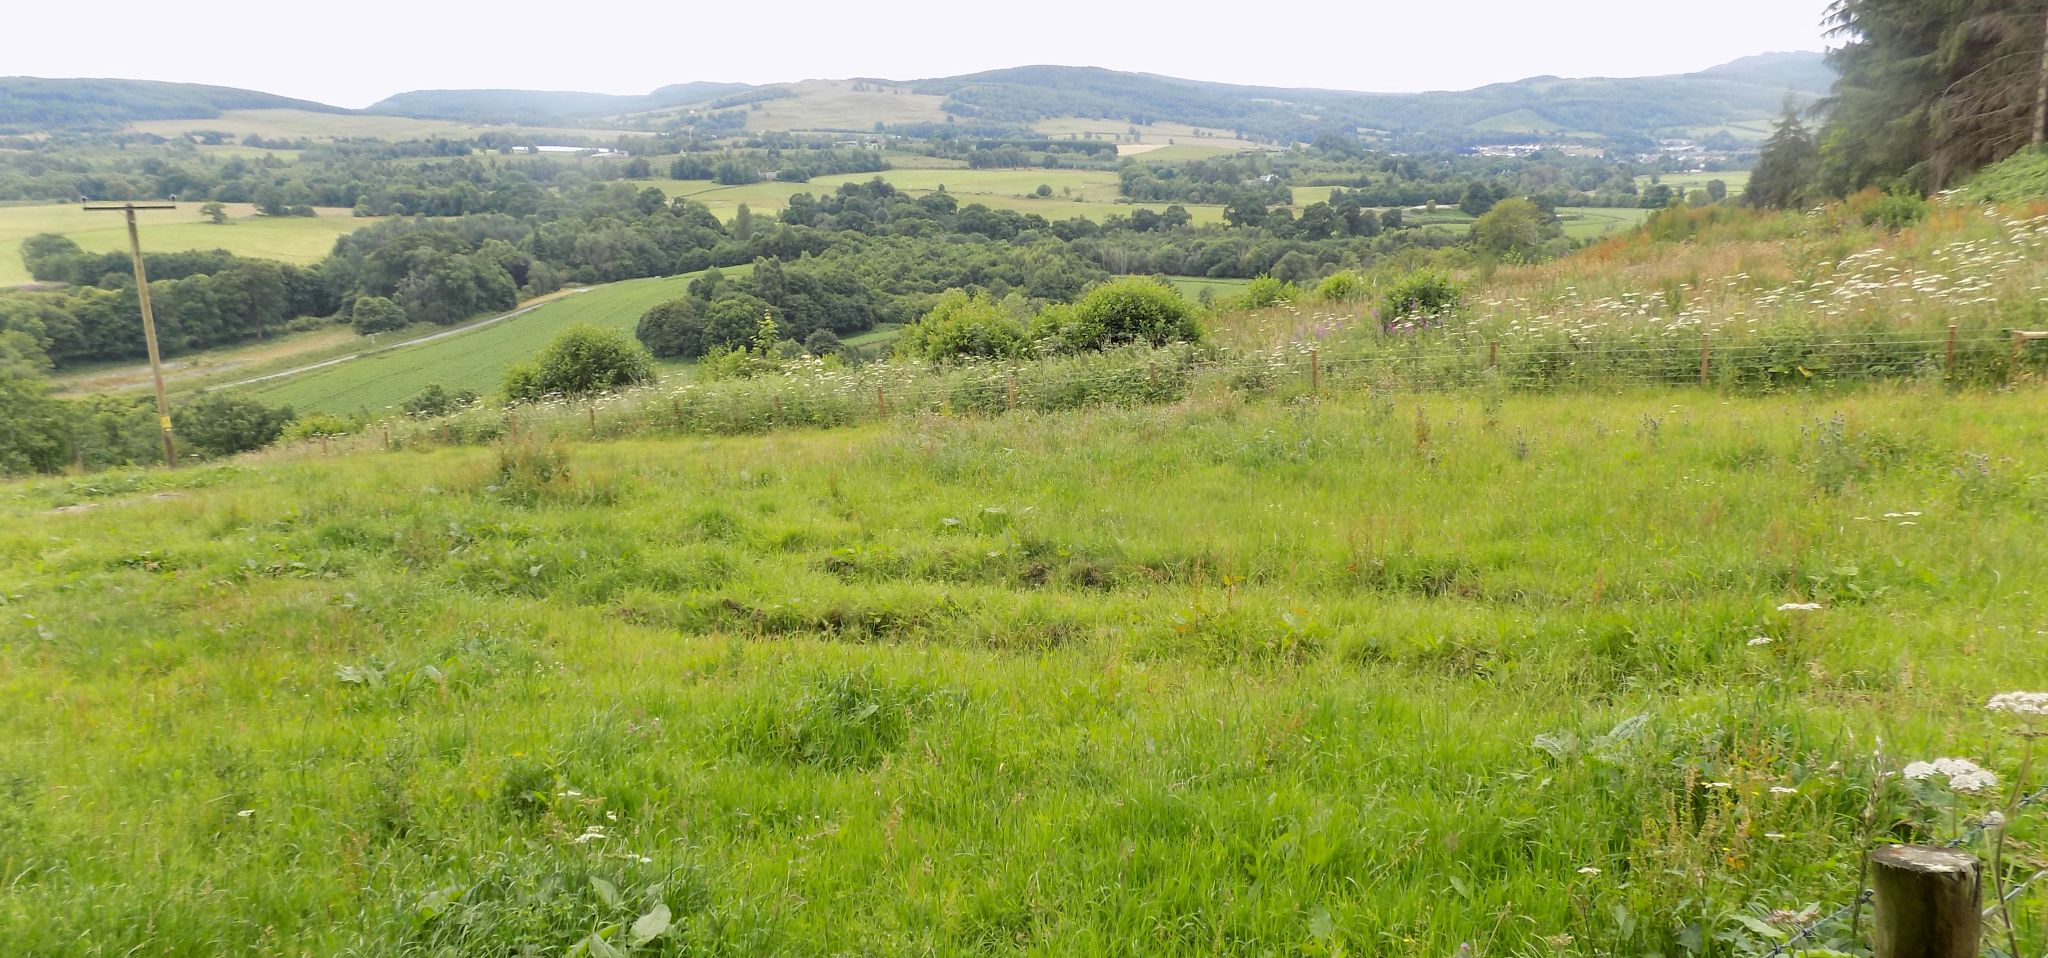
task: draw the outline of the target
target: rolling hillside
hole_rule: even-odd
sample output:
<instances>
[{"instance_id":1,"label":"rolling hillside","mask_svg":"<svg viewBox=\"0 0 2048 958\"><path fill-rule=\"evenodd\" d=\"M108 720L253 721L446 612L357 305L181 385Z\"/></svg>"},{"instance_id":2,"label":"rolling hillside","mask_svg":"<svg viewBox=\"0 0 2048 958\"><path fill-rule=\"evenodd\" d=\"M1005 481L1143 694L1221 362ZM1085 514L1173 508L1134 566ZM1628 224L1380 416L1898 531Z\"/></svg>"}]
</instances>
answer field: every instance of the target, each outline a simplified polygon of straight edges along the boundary
<instances>
[{"instance_id":1,"label":"rolling hillside","mask_svg":"<svg viewBox=\"0 0 2048 958\"><path fill-rule=\"evenodd\" d=\"M1691 74L1630 78L1537 77L1468 90L1397 94L1232 85L1087 67L1038 65L903 82L871 79L815 80L757 86L710 82L681 82L637 97L563 91L425 90L400 93L357 112L245 90L139 81L0 79L0 132L137 127L155 133L188 126L160 121L217 118L227 111L294 109L315 117L348 114L476 124L615 130L672 128L693 113L746 110L745 130L871 130L875 125L910 126L964 121L975 126L1020 129L1062 120L1134 125L1170 124L1196 140L1207 135L1226 143L1240 136L1280 143L1311 140L1323 133L1360 133L1403 149L1457 147L1536 136L1633 145L1662 136L1720 131L1739 139L1758 140L1788 93L1809 101L1827 91L1833 76L1819 53L1776 53L1749 57Z\"/></svg>"},{"instance_id":2,"label":"rolling hillside","mask_svg":"<svg viewBox=\"0 0 2048 958\"><path fill-rule=\"evenodd\" d=\"M71 129L112 130L138 120L211 118L229 109L294 109L325 113L345 113L341 108L249 90L198 84L119 79L52 79L17 76L0 78L0 135Z\"/></svg>"}]
</instances>

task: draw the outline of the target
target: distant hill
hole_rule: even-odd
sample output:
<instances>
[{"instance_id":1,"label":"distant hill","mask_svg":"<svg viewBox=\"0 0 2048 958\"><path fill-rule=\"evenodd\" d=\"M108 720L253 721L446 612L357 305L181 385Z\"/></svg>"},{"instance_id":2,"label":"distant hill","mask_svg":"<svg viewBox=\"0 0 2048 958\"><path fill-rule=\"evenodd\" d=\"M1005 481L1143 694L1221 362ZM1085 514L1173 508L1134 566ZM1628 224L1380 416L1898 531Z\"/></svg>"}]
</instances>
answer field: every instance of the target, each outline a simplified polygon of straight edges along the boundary
<instances>
[{"instance_id":1,"label":"distant hill","mask_svg":"<svg viewBox=\"0 0 2048 958\"><path fill-rule=\"evenodd\" d=\"M372 104L364 112L417 118L458 120L483 123L512 123L537 126L562 126L635 112L692 104L753 89L745 83L691 82L666 86L645 95L617 95L573 92L496 89L480 90L426 90L401 93Z\"/></svg>"},{"instance_id":2,"label":"distant hill","mask_svg":"<svg viewBox=\"0 0 2048 958\"><path fill-rule=\"evenodd\" d=\"M360 112L232 88L125 80L0 78L0 132L116 128L138 120L210 118L225 110L276 107L476 123L601 129L660 128L688 109L723 110L750 106L746 129L869 129L877 123L933 122L953 117L977 127L1022 127L1068 117L1141 125L1164 122L1279 143L1358 133L1398 150L1455 147L1537 138L1627 147L1674 135L1758 137L1789 93L1807 101L1826 93L1834 78L1820 53L1768 53L1688 74L1632 78L1532 78L1468 90L1396 94L1233 85L1087 67L1036 65L913 81L818 81L762 85L708 82L680 83L635 96L575 92L495 89L414 91L396 94Z\"/></svg>"},{"instance_id":3,"label":"distant hill","mask_svg":"<svg viewBox=\"0 0 2048 958\"><path fill-rule=\"evenodd\" d=\"M1661 77L1569 79L1544 76L1468 90L1405 94L1382 94L1228 85L1083 67L1030 66L914 82L917 92L944 96L948 113L995 122L1029 123L1061 115L1124 119L1134 123L1167 121L1240 132L1269 140L1308 140L1324 132L1389 131L1397 142L1440 141L1440 145L1462 145L1517 136L1560 136L1625 141L1689 129L1714 127L1774 115L1788 91L1807 100L1825 93L1834 78L1820 53L1789 53L1750 57L1697 73Z\"/></svg>"},{"instance_id":4,"label":"distant hill","mask_svg":"<svg viewBox=\"0 0 2048 958\"><path fill-rule=\"evenodd\" d=\"M120 79L51 79L32 77L0 77L0 133L13 134L62 130L114 130L137 120L210 118L232 109L288 108L328 113L349 112L325 104L242 89L196 84Z\"/></svg>"}]
</instances>

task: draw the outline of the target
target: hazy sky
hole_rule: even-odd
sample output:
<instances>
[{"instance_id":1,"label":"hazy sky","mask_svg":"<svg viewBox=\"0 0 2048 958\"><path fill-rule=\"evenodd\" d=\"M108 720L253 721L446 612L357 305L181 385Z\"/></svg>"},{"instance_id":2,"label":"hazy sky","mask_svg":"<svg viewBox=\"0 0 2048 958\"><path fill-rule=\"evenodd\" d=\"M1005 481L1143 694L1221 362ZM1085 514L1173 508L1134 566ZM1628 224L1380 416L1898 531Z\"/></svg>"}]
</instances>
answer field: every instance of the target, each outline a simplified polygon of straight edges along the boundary
<instances>
[{"instance_id":1,"label":"hazy sky","mask_svg":"<svg viewBox=\"0 0 2048 958\"><path fill-rule=\"evenodd\" d=\"M230 85L356 107L408 89L502 87L641 94L663 84L693 80L760 82L862 76L910 79L1037 63L1089 65L1235 83L1377 91L1456 89L1538 75L1627 76L1687 72L1757 52L1823 48L1819 21L1827 0L1723 0L1707 4L1652 0L1297 0L1287 3L1173 3L1108 0L819 2L808 0L700 3L623 0L536 3L369 0L320 4L272 0L104 0L88 12L48 0L25 0L0 15L9 40L0 75L132 77Z\"/></svg>"}]
</instances>

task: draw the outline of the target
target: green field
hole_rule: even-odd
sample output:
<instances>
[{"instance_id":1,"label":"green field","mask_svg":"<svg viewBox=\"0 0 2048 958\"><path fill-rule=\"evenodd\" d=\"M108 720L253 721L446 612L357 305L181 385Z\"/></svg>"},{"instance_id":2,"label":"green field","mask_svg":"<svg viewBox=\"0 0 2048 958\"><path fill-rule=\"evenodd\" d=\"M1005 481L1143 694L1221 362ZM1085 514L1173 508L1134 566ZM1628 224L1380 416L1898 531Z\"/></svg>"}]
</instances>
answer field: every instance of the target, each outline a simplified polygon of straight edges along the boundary
<instances>
[{"instance_id":1,"label":"green field","mask_svg":"<svg viewBox=\"0 0 2048 958\"><path fill-rule=\"evenodd\" d=\"M605 955L659 932L633 955L1285 954L1430 956L1678 955L1703 938L1722 956L1763 954L1771 910L1848 901L1869 830L1942 838L2005 795L1962 795L1953 810L1917 802L1891 777L1909 760L1966 756L2013 780L2021 744L1983 705L1994 692L2048 687L2039 596L2048 593L2048 395L2036 385L1994 394L1926 388L1753 397L1690 390L1502 396L1341 394L1295 404L1210 394L1172 405L985 418L926 415L836 432L308 457L11 485L0 491L0 938L15 955ZM2031 860L2045 829L2038 810L2014 818L2008 852ZM2044 948L2039 890L2024 898L2023 954Z\"/></svg>"},{"instance_id":2,"label":"green field","mask_svg":"<svg viewBox=\"0 0 2048 958\"><path fill-rule=\"evenodd\" d=\"M1199 300L1203 292L1207 291L1214 297L1220 297L1241 291L1251 281L1242 279L1181 276L1166 276L1161 278L1178 290L1182 295L1192 300Z\"/></svg>"},{"instance_id":3,"label":"green field","mask_svg":"<svg viewBox=\"0 0 2048 958\"><path fill-rule=\"evenodd\" d=\"M1556 210L1566 236L1581 240L1597 238L1614 232L1633 228L1643 222L1652 211L1635 208L1561 207Z\"/></svg>"},{"instance_id":4,"label":"green field","mask_svg":"<svg viewBox=\"0 0 2048 958\"><path fill-rule=\"evenodd\" d=\"M1230 156L1240 152L1244 147L1212 145L1173 144L1132 151L1122 155L1142 163L1176 163Z\"/></svg>"},{"instance_id":5,"label":"green field","mask_svg":"<svg viewBox=\"0 0 2048 958\"><path fill-rule=\"evenodd\" d=\"M300 375L246 387L246 391L268 403L289 405L301 412L384 412L433 383L450 390L472 389L484 394L499 390L506 367L534 356L566 326L585 323L632 332L641 315L655 304L681 296L695 273L681 276L632 280L604 285L545 304L528 313L477 330L423 344L380 353Z\"/></svg>"},{"instance_id":6,"label":"green field","mask_svg":"<svg viewBox=\"0 0 2048 958\"><path fill-rule=\"evenodd\" d=\"M822 176L805 183L764 182L725 187L708 180L657 179L634 181L637 186L653 186L672 196L686 196L706 206L719 218L729 221L743 203L757 214L779 212L796 193L828 194L846 182L867 182L877 176L909 193L934 192L942 185L963 204L972 203L1059 219L1077 216L1098 220L1111 215L1128 215L1136 209L1165 210L1169 204L1129 204L1117 202L1117 174L1105 171L1071 170L1038 170L894 169L877 173ZM1194 223L1205 225L1222 222L1221 205L1188 205ZM1052 186L1055 195L1043 199L1032 194L1040 184Z\"/></svg>"},{"instance_id":7,"label":"green field","mask_svg":"<svg viewBox=\"0 0 2048 958\"><path fill-rule=\"evenodd\" d=\"M1748 170L1711 173L1670 173L1658 174L1656 182L1671 186L1676 191L1683 193L1705 188L1710 181L1721 180L1726 186L1731 196L1739 196L1746 188L1750 175ZM1640 175L1635 179L1638 190L1646 189L1653 184L1650 175Z\"/></svg>"},{"instance_id":8,"label":"green field","mask_svg":"<svg viewBox=\"0 0 2048 958\"><path fill-rule=\"evenodd\" d=\"M135 121L130 128L135 131L169 137L204 131L224 132L238 140L252 134L269 139L314 139L371 138L395 141L441 137L470 138L486 132L510 132L527 134L539 140L557 136L602 137L619 135L614 131L568 128L497 125L364 114L336 114L290 109L228 110L213 118Z\"/></svg>"},{"instance_id":9,"label":"green field","mask_svg":"<svg viewBox=\"0 0 2048 958\"><path fill-rule=\"evenodd\" d=\"M316 263L331 251L336 238L376 221L352 216L348 209L320 209L315 217L262 217L248 204L229 204L230 222L219 226L201 220L196 202L175 210L139 212L138 221L144 250L184 250L222 248L238 254L306 265ZM41 233L56 233L68 236L90 252L127 250L125 217L119 212L87 212L76 204L55 205L0 205L0 287L32 282L19 253L22 240Z\"/></svg>"}]
</instances>

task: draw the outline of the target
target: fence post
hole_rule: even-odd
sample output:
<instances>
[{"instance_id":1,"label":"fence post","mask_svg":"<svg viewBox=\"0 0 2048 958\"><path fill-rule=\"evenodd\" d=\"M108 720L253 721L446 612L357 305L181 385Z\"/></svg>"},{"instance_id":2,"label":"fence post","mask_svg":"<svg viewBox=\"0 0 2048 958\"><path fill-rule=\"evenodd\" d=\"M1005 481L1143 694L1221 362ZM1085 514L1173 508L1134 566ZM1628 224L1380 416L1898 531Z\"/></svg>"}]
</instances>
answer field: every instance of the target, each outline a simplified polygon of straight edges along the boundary
<instances>
[{"instance_id":1,"label":"fence post","mask_svg":"<svg viewBox=\"0 0 2048 958\"><path fill-rule=\"evenodd\" d=\"M781 425L783 421L783 404L781 396L778 393L773 396L773 400L776 424Z\"/></svg>"},{"instance_id":2,"label":"fence post","mask_svg":"<svg viewBox=\"0 0 2048 958\"><path fill-rule=\"evenodd\" d=\"M508 441L516 443L519 440L516 414L509 410L506 413L506 422Z\"/></svg>"},{"instance_id":3,"label":"fence post","mask_svg":"<svg viewBox=\"0 0 2048 958\"><path fill-rule=\"evenodd\" d=\"M682 416L679 399L672 398L671 405L672 420L674 425L678 427L682 426Z\"/></svg>"},{"instance_id":4,"label":"fence post","mask_svg":"<svg viewBox=\"0 0 2048 958\"><path fill-rule=\"evenodd\" d=\"M1944 369L1946 374L1952 377L1954 373L1955 356L1957 345L1957 325L1952 323L1947 326L1945 353L1945 364Z\"/></svg>"},{"instance_id":5,"label":"fence post","mask_svg":"<svg viewBox=\"0 0 2048 958\"><path fill-rule=\"evenodd\" d=\"M1320 394L1320 373L1319 348L1311 348L1311 394Z\"/></svg>"},{"instance_id":6,"label":"fence post","mask_svg":"<svg viewBox=\"0 0 2048 958\"><path fill-rule=\"evenodd\" d=\"M382 431L383 435L383 447L388 451L392 448L391 435L389 426L385 426Z\"/></svg>"},{"instance_id":7,"label":"fence post","mask_svg":"<svg viewBox=\"0 0 2048 958\"><path fill-rule=\"evenodd\" d=\"M323 456L330 454L329 436L323 433L319 436Z\"/></svg>"},{"instance_id":8,"label":"fence post","mask_svg":"<svg viewBox=\"0 0 2048 958\"><path fill-rule=\"evenodd\" d=\"M1013 412L1017 409L1017 383L1016 376L1013 372L1008 375L1006 386L1007 390L1007 410Z\"/></svg>"},{"instance_id":9,"label":"fence post","mask_svg":"<svg viewBox=\"0 0 2048 958\"><path fill-rule=\"evenodd\" d=\"M1488 369L1497 368L1497 362L1498 344L1497 339L1489 342L1489 348Z\"/></svg>"},{"instance_id":10,"label":"fence post","mask_svg":"<svg viewBox=\"0 0 2048 958\"><path fill-rule=\"evenodd\" d=\"M1709 379L1711 348L1710 334L1703 332L1702 337L1701 352L1699 372L1699 384L1705 387L1708 383Z\"/></svg>"},{"instance_id":11,"label":"fence post","mask_svg":"<svg viewBox=\"0 0 2048 958\"><path fill-rule=\"evenodd\" d=\"M1944 848L1894 845L1875 850L1870 857L1875 913L1873 944L1875 958L1978 958L1981 935L1980 863L1973 854Z\"/></svg>"},{"instance_id":12,"label":"fence post","mask_svg":"<svg viewBox=\"0 0 2048 958\"><path fill-rule=\"evenodd\" d=\"M2023 347L2026 338L2024 332L2015 328L2011 333L2012 347L2012 358L2016 362L2021 359Z\"/></svg>"},{"instance_id":13,"label":"fence post","mask_svg":"<svg viewBox=\"0 0 2048 958\"><path fill-rule=\"evenodd\" d=\"M877 385L877 404L878 416L887 416L887 405L885 387Z\"/></svg>"},{"instance_id":14,"label":"fence post","mask_svg":"<svg viewBox=\"0 0 2048 958\"><path fill-rule=\"evenodd\" d=\"M590 437L596 437L597 433L597 424L595 414L595 405L593 401L587 407Z\"/></svg>"}]
</instances>

